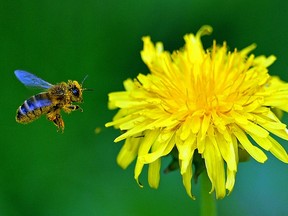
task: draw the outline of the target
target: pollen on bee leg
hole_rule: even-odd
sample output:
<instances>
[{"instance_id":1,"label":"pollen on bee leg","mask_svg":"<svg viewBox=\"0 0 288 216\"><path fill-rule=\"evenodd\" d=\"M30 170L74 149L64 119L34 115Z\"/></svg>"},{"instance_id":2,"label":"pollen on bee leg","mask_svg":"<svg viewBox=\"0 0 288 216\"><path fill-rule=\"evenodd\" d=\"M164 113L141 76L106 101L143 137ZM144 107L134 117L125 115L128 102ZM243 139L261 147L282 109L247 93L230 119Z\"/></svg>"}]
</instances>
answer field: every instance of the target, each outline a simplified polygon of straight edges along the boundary
<instances>
[{"instance_id":1,"label":"pollen on bee leg","mask_svg":"<svg viewBox=\"0 0 288 216\"><path fill-rule=\"evenodd\" d=\"M64 131L64 122L60 115L59 114L59 118L56 117L55 122L54 120L54 124L58 127L58 130L56 131L61 132L63 133Z\"/></svg>"},{"instance_id":2,"label":"pollen on bee leg","mask_svg":"<svg viewBox=\"0 0 288 216\"><path fill-rule=\"evenodd\" d=\"M64 130L64 122L60 114L53 112L52 113L48 113L47 115L47 119L53 122L58 128L57 132L58 131L61 131L63 134Z\"/></svg>"}]
</instances>

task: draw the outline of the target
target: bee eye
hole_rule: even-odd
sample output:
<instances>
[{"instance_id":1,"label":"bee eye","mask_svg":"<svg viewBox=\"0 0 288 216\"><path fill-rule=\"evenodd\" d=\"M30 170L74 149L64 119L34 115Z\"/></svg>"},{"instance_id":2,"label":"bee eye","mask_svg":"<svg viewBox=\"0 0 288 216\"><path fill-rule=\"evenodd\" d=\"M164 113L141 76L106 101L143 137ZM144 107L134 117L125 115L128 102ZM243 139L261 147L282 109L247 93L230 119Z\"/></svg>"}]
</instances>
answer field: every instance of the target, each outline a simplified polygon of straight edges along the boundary
<instances>
[{"instance_id":1,"label":"bee eye","mask_svg":"<svg viewBox=\"0 0 288 216\"><path fill-rule=\"evenodd\" d=\"M77 97L79 96L79 92L78 88L74 87L73 86L71 90L73 95Z\"/></svg>"}]
</instances>

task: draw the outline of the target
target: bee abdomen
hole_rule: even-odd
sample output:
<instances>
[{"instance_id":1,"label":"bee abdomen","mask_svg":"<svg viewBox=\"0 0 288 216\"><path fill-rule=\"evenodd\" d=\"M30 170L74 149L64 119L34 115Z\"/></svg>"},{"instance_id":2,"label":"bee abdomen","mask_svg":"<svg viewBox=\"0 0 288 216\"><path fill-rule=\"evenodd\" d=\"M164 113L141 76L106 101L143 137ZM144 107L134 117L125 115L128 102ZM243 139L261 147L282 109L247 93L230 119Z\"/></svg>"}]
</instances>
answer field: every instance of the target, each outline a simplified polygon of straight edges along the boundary
<instances>
[{"instance_id":1,"label":"bee abdomen","mask_svg":"<svg viewBox=\"0 0 288 216\"><path fill-rule=\"evenodd\" d=\"M41 114L47 113L52 103L47 94L48 93L41 93L31 97L25 101L24 102L18 109L16 113L16 121L22 123L28 123L36 119L41 116Z\"/></svg>"}]
</instances>

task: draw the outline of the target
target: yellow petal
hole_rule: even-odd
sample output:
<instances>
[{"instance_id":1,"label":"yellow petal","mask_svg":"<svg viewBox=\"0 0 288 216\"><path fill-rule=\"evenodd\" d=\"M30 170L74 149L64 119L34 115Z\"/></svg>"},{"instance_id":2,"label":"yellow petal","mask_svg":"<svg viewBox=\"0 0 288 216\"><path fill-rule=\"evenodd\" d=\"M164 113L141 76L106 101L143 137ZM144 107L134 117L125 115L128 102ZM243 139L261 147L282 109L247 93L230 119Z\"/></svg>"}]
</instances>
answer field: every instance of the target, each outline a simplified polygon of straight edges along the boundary
<instances>
[{"instance_id":1,"label":"yellow petal","mask_svg":"<svg viewBox=\"0 0 288 216\"><path fill-rule=\"evenodd\" d=\"M136 164L134 170L134 178L139 186L142 188L144 186L140 183L139 178L139 177L141 173L144 166L144 164L140 161L137 159Z\"/></svg>"},{"instance_id":2,"label":"yellow petal","mask_svg":"<svg viewBox=\"0 0 288 216\"><path fill-rule=\"evenodd\" d=\"M201 124L201 121L199 116L193 116L192 119L193 124L191 124L191 131L195 134L199 132Z\"/></svg>"},{"instance_id":3,"label":"yellow petal","mask_svg":"<svg viewBox=\"0 0 288 216\"><path fill-rule=\"evenodd\" d=\"M185 187L186 191L190 198L192 198L194 200L196 199L192 193L192 188L191 181L193 173L192 168L192 160L191 160L187 168L186 172L182 174L182 178L184 187ZM181 160L180 162L180 168L181 166Z\"/></svg>"},{"instance_id":4,"label":"yellow petal","mask_svg":"<svg viewBox=\"0 0 288 216\"><path fill-rule=\"evenodd\" d=\"M210 125L211 115L204 115L204 117L202 123L201 131L202 133L202 137L201 139L205 138L203 137L206 136L206 133Z\"/></svg>"},{"instance_id":5,"label":"yellow petal","mask_svg":"<svg viewBox=\"0 0 288 216\"><path fill-rule=\"evenodd\" d=\"M160 131L156 130L151 130L153 131L147 131L142 141L138 151L138 155L139 156L146 155L149 151L151 147L159 135ZM138 157L136 163L134 171L134 177L141 188L142 186L139 181L139 177L142 171L144 164L140 159L139 161L139 157Z\"/></svg>"},{"instance_id":6,"label":"yellow petal","mask_svg":"<svg viewBox=\"0 0 288 216\"><path fill-rule=\"evenodd\" d=\"M172 133L167 141L166 139L165 142L159 140L160 135L153 145L152 152L145 155L139 156L139 160L143 163L147 164L153 162L159 158L166 155L170 153L175 145L174 134Z\"/></svg>"},{"instance_id":7,"label":"yellow petal","mask_svg":"<svg viewBox=\"0 0 288 216\"><path fill-rule=\"evenodd\" d=\"M139 138L127 138L117 157L117 163L124 169L126 169L129 164L136 158L137 154L139 148L140 140Z\"/></svg>"},{"instance_id":8,"label":"yellow petal","mask_svg":"<svg viewBox=\"0 0 288 216\"><path fill-rule=\"evenodd\" d=\"M149 164L148 173L148 182L150 187L153 188L157 189L159 185L160 179L160 172L161 164L161 160L160 158L158 159L153 162Z\"/></svg>"},{"instance_id":9,"label":"yellow petal","mask_svg":"<svg viewBox=\"0 0 288 216\"><path fill-rule=\"evenodd\" d=\"M268 137L269 133L269 132L258 125L251 122L246 123L248 124L239 124L239 126L240 126L247 132L252 133L260 137L264 137L262 138Z\"/></svg>"},{"instance_id":10,"label":"yellow petal","mask_svg":"<svg viewBox=\"0 0 288 216\"><path fill-rule=\"evenodd\" d=\"M259 56L254 60L256 64L258 64L264 67L268 67L273 64L276 60L276 57L273 55L269 56L268 58L262 55L263 56Z\"/></svg>"},{"instance_id":11,"label":"yellow petal","mask_svg":"<svg viewBox=\"0 0 288 216\"><path fill-rule=\"evenodd\" d=\"M226 194L225 184L225 180L224 163L218 148L217 148L213 145L211 141L212 137L208 137L211 138L206 140L206 146L205 150L203 154L207 171L208 176L212 184L212 187L210 192L211 194L215 188L217 198L223 198Z\"/></svg>"},{"instance_id":12,"label":"yellow petal","mask_svg":"<svg viewBox=\"0 0 288 216\"><path fill-rule=\"evenodd\" d=\"M268 151L271 149L272 145L271 141L267 138L270 136L263 138L264 137L260 137L254 134L250 134L250 135L255 142L264 149Z\"/></svg>"},{"instance_id":13,"label":"yellow petal","mask_svg":"<svg viewBox=\"0 0 288 216\"><path fill-rule=\"evenodd\" d=\"M235 150L231 139L228 143L227 139L226 141L222 134L218 133L215 135L216 141L218 144L219 149L221 154L223 158L226 162L229 170L237 171L237 163L235 155Z\"/></svg>"},{"instance_id":14,"label":"yellow petal","mask_svg":"<svg viewBox=\"0 0 288 216\"><path fill-rule=\"evenodd\" d=\"M253 158L259 162L263 163L267 160L267 156L258 148L252 145L252 144L249 140L246 135L243 131L243 130L236 126L234 126L234 130L233 133L244 148Z\"/></svg>"},{"instance_id":15,"label":"yellow petal","mask_svg":"<svg viewBox=\"0 0 288 216\"><path fill-rule=\"evenodd\" d=\"M272 144L272 147L270 148L270 152L276 157L280 160L284 162L284 163L288 163L288 156L286 151L285 150L276 140L269 136L268 138Z\"/></svg>"},{"instance_id":16,"label":"yellow petal","mask_svg":"<svg viewBox=\"0 0 288 216\"><path fill-rule=\"evenodd\" d=\"M196 146L194 143L196 139L196 137L195 136L191 134L188 138L188 139L183 142L176 142L176 146L178 150L179 154L179 159L182 163L181 162L180 170L181 174L185 173L187 171L187 167L188 167L190 162L192 159Z\"/></svg>"},{"instance_id":17,"label":"yellow petal","mask_svg":"<svg viewBox=\"0 0 288 216\"><path fill-rule=\"evenodd\" d=\"M227 175L226 188L229 192L228 191L228 196L232 191L234 187L235 181L235 179L236 171L230 170L228 167L227 171Z\"/></svg>"}]
</instances>

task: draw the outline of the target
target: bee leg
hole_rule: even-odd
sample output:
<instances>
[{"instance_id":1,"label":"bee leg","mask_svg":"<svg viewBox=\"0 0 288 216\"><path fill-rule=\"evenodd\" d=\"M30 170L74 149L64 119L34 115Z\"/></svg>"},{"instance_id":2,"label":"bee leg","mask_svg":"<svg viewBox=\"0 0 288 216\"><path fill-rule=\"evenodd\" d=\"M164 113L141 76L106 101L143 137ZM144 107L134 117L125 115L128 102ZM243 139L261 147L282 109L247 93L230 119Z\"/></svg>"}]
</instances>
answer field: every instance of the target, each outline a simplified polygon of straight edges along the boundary
<instances>
[{"instance_id":1,"label":"bee leg","mask_svg":"<svg viewBox=\"0 0 288 216\"><path fill-rule=\"evenodd\" d=\"M83 110L80 106L76 105L69 104L71 105L67 105L63 107L63 110L68 113L70 113L72 111L78 110L79 109L82 113L83 111Z\"/></svg>"},{"instance_id":2,"label":"bee leg","mask_svg":"<svg viewBox=\"0 0 288 216\"><path fill-rule=\"evenodd\" d=\"M61 131L63 134L64 130L64 122L60 114L58 113L52 112L47 114L47 119L53 122L58 128L57 132L58 131Z\"/></svg>"},{"instance_id":3,"label":"bee leg","mask_svg":"<svg viewBox=\"0 0 288 216\"><path fill-rule=\"evenodd\" d=\"M63 133L64 131L64 122L60 114L57 114L55 119L53 121L54 123L58 128L57 132L58 131L59 131Z\"/></svg>"}]
</instances>

